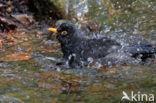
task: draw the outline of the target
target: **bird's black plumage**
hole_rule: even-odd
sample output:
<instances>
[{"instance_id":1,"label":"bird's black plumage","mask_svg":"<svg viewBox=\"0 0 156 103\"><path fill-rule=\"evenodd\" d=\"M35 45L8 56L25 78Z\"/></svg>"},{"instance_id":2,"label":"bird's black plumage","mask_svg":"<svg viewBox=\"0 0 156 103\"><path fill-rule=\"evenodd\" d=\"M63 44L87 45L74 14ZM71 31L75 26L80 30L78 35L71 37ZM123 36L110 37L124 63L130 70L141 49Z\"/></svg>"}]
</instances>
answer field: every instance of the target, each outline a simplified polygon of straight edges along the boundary
<instances>
[{"instance_id":1,"label":"bird's black plumage","mask_svg":"<svg viewBox=\"0 0 156 103\"><path fill-rule=\"evenodd\" d=\"M156 53L156 48L152 47L151 45L139 44L131 45L124 47L114 40L104 37L96 39L96 38L93 39L87 38L84 36L80 35L81 33L76 27L76 26L70 23L64 23L60 25L60 27L56 30L58 31L57 36L58 41L61 43L61 48L63 53L63 57L67 60L69 61L69 65L72 66L81 66L88 62L88 58L92 58L94 60L101 60L101 63L105 65L106 63L107 65L109 60L109 62L113 62L109 64L119 63L115 61L131 61L138 57L138 55L142 54L144 58L142 59L145 59ZM114 58L116 59L113 59Z\"/></svg>"}]
</instances>

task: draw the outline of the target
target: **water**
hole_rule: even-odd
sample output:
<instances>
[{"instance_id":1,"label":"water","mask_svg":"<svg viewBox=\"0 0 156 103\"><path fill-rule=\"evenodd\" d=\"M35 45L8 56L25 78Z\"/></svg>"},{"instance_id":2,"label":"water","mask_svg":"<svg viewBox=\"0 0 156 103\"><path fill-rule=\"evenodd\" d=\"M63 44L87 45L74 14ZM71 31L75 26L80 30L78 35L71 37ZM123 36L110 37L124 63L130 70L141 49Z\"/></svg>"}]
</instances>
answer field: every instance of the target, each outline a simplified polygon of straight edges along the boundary
<instances>
[{"instance_id":1,"label":"water","mask_svg":"<svg viewBox=\"0 0 156 103\"><path fill-rule=\"evenodd\" d=\"M124 66L107 68L107 67L100 68L90 67L86 67L78 69L66 69L65 67L56 65L56 60L61 58L62 56L59 43L55 40L47 41L45 43L45 38L41 34L39 38L38 36L40 33L33 29L32 30L23 34L25 36L20 40L24 40L24 38L28 38L28 40L1 53L1 57L17 51L22 51L26 52L31 55L32 58L28 60L18 61L8 61L0 62L0 102L4 103L8 102L27 103L117 103L122 102L121 99L123 95L121 91L125 91L129 95L131 91L144 93L149 94L153 93L156 97L156 59L146 64ZM156 46L156 28L156 0L120 0L116 1L106 0L71 0L64 4L66 5L65 12L71 16L75 14L79 22L84 23L91 26L92 28L99 27L97 31L92 31L94 32L90 34L96 34L109 37L118 41L125 45L133 43L140 43L138 42L148 43Z\"/></svg>"},{"instance_id":2,"label":"water","mask_svg":"<svg viewBox=\"0 0 156 103\"><path fill-rule=\"evenodd\" d=\"M75 3L72 2L72 5L70 9L76 14L78 19L82 20L82 22L88 21L92 21L93 23L91 24L94 24L89 26L94 27L96 26L94 25L98 25L102 24L102 29L100 33L106 36L110 36L111 38L116 39L120 41L132 43L136 42L142 42L151 43L155 44L155 38L156 40L155 33L155 29L156 23L155 25L156 10L156 6L155 8L156 2L154 1L150 1L138 0L134 1L132 0L120 1L100 0L92 0L94 1L86 0L82 0L84 1L79 0L75 0ZM70 11L69 9L69 13L70 15Z\"/></svg>"}]
</instances>

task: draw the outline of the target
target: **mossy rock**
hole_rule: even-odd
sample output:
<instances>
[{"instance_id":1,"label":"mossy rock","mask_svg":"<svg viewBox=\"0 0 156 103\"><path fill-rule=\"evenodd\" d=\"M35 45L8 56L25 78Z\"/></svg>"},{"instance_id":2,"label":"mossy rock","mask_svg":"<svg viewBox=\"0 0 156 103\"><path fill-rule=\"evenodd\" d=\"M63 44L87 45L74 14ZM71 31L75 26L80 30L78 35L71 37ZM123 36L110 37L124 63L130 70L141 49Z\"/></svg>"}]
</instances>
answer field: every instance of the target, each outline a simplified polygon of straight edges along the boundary
<instances>
[{"instance_id":1,"label":"mossy rock","mask_svg":"<svg viewBox=\"0 0 156 103\"><path fill-rule=\"evenodd\" d=\"M65 8L64 10L66 0L62 1L63 0L28 0L28 6L30 11L34 13L36 18L39 19L43 19L51 17L54 21L55 20L66 18Z\"/></svg>"}]
</instances>

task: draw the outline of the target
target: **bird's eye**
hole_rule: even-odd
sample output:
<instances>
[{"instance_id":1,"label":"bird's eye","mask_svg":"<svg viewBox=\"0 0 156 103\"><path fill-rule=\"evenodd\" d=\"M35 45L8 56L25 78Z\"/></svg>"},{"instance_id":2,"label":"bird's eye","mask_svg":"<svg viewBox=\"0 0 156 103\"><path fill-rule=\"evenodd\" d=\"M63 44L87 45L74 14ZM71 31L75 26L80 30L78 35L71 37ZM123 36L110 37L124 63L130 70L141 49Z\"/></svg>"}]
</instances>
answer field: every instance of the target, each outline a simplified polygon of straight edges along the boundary
<instances>
[{"instance_id":1,"label":"bird's eye","mask_svg":"<svg viewBox=\"0 0 156 103\"><path fill-rule=\"evenodd\" d=\"M62 31L61 34L65 36L66 35L68 34L67 31Z\"/></svg>"}]
</instances>

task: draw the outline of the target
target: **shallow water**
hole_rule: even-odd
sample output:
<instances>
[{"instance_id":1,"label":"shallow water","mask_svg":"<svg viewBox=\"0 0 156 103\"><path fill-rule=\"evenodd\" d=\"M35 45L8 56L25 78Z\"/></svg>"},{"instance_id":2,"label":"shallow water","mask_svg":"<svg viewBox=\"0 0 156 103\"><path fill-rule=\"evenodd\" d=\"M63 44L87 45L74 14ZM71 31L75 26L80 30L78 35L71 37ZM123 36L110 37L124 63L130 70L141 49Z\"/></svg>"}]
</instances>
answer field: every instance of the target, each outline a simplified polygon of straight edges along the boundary
<instances>
[{"instance_id":1,"label":"shallow water","mask_svg":"<svg viewBox=\"0 0 156 103\"><path fill-rule=\"evenodd\" d=\"M68 69L61 66L55 65L57 59L61 58L62 55L58 41L52 40L46 41L44 37L36 38L34 30L24 34L25 36L30 38L24 42L9 48L7 52L1 52L1 57L18 51L22 51L26 52L31 55L31 59L27 60L19 61L6 61L0 62L0 103L120 103L118 102L125 103L130 101L120 101L123 96L122 92L125 91L129 96L133 90L137 95L139 91L141 95L142 94L152 94L156 96L156 60L154 60L149 63L145 64L124 66L119 67L103 68L94 68ZM100 29L100 33L111 38L115 39L124 44L127 43L137 43L142 42L151 44L156 46L156 28L156 2L153 0L144 1L146 0L119 1L103 0L102 1L96 0L96 2L91 2L84 0L86 4L89 6L88 11L84 11L85 16L87 19L82 18L82 15L78 15L83 21L92 20L96 20L98 24L102 23L103 27L101 31ZM99 14L98 12L96 16L94 10L99 10ZM79 8L77 12L81 12L81 6ZM31 49L28 51L29 48L33 48ZM93 6L93 4L97 4ZM105 7L104 9L103 4Z\"/></svg>"}]
</instances>

